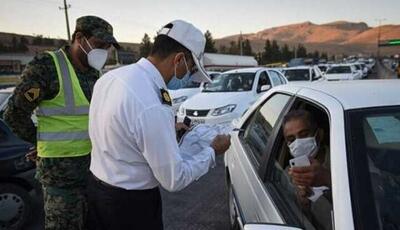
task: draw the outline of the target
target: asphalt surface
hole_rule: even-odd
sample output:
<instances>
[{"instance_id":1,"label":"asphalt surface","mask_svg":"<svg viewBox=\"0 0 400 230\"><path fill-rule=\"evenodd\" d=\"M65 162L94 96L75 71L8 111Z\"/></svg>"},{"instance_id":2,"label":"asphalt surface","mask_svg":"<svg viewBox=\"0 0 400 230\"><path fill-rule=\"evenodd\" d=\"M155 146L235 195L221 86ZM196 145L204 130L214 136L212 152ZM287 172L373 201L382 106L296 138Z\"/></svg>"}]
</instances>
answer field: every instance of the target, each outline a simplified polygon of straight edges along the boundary
<instances>
[{"instance_id":1,"label":"asphalt surface","mask_svg":"<svg viewBox=\"0 0 400 230\"><path fill-rule=\"evenodd\" d=\"M225 184L225 179L223 155L216 158L217 166L209 171L210 172L181 191L172 193L164 190L161 191L163 203L163 217L165 230L212 230L229 229L229 214L227 192ZM43 220L42 195L33 194L35 198L34 203L32 220L26 226L25 230L39 230L43 229Z\"/></svg>"},{"instance_id":2,"label":"asphalt surface","mask_svg":"<svg viewBox=\"0 0 400 230\"><path fill-rule=\"evenodd\" d=\"M210 172L180 192L172 193L162 190L163 208L163 212L164 226L166 230L212 230L229 229L229 214L227 192L225 182L225 177L223 155L217 158L217 167L210 170ZM31 222L27 224L26 230L38 230L43 229L43 211L41 197L39 194L34 201L34 210ZM385 79L396 78L396 75L389 67L377 62L376 66L373 71L368 77L368 79Z\"/></svg>"}]
</instances>

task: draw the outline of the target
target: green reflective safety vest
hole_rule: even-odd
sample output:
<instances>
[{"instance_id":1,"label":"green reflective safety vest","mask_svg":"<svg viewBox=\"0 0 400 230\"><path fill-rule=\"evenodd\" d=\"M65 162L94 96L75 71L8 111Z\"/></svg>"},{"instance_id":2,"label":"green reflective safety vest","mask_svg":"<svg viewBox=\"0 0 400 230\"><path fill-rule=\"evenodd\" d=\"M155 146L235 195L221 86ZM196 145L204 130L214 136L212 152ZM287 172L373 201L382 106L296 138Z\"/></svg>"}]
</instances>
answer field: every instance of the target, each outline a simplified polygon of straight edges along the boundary
<instances>
[{"instance_id":1,"label":"green reflective safety vest","mask_svg":"<svg viewBox=\"0 0 400 230\"><path fill-rule=\"evenodd\" d=\"M37 146L38 156L44 158L75 157L87 155L91 152L91 144L88 132L88 121L89 103L84 94L81 88L77 77L73 67L62 49L54 52L48 52L52 57L56 67L59 83L59 92L56 97L50 100L45 100L41 102L36 112L38 122L37 133Z\"/></svg>"}]
</instances>

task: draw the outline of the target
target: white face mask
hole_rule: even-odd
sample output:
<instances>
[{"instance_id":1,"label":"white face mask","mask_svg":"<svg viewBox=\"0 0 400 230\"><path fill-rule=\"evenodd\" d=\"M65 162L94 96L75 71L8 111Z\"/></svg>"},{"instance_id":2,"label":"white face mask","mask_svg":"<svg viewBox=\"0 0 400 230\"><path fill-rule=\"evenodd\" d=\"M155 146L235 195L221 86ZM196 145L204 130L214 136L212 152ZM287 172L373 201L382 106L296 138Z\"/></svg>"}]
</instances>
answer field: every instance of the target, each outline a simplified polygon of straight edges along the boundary
<instances>
[{"instance_id":1,"label":"white face mask","mask_svg":"<svg viewBox=\"0 0 400 230\"><path fill-rule=\"evenodd\" d=\"M177 67L175 63L174 69L174 73L175 75L173 76L179 80L182 79L189 78L190 74L190 73L186 60L185 55L183 58L185 66L187 71L185 75L179 79L177 78L176 69Z\"/></svg>"},{"instance_id":2,"label":"white face mask","mask_svg":"<svg viewBox=\"0 0 400 230\"><path fill-rule=\"evenodd\" d=\"M86 38L85 39L86 41L91 50L88 52L87 53L79 43L79 45L82 50L87 56L88 60L88 64L95 69L99 71L103 68L107 60L108 56L108 51L104 49L97 49L96 47L94 50Z\"/></svg>"},{"instance_id":3,"label":"white face mask","mask_svg":"<svg viewBox=\"0 0 400 230\"><path fill-rule=\"evenodd\" d=\"M303 156L314 157L318 151L318 147L315 136L314 137L300 138L297 139L290 144L288 146L290 150L291 155L295 158L301 156Z\"/></svg>"}]
</instances>

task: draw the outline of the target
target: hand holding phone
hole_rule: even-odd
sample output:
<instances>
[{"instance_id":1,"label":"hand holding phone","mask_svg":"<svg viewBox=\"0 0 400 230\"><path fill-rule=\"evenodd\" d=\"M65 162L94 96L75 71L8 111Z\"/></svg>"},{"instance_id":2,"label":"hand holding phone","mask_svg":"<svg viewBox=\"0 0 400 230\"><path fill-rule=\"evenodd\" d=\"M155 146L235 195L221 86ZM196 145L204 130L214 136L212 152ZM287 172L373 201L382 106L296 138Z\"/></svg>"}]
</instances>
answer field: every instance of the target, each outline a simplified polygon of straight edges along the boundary
<instances>
[{"instance_id":1,"label":"hand holding phone","mask_svg":"<svg viewBox=\"0 0 400 230\"><path fill-rule=\"evenodd\" d=\"M309 166L311 165L308 156L304 155L303 156L297 157L289 160L289 163L290 167L302 167Z\"/></svg>"}]
</instances>

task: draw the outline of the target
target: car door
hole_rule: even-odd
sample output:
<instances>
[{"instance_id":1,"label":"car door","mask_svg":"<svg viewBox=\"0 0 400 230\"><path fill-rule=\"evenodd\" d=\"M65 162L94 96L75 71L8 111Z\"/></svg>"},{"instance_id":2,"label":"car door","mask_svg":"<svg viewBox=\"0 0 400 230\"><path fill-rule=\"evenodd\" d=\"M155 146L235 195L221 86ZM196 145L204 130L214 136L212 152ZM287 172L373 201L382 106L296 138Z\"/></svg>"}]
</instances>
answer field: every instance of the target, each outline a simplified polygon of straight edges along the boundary
<instances>
[{"instance_id":1,"label":"car door","mask_svg":"<svg viewBox=\"0 0 400 230\"><path fill-rule=\"evenodd\" d=\"M280 93L275 93L266 99L265 103L261 104L253 110L254 112L247 119L240 128L240 132L232 134L232 145L227 154L225 159L229 169L229 173L230 183L232 186L241 215L242 223L257 222L261 221L259 209L269 209L269 216L268 220L271 222L279 223L281 219L278 213L273 207L273 203L263 188L263 182L259 175L259 171L262 167L268 154L269 140L278 124L282 114L291 100L291 95Z\"/></svg>"}]
</instances>

